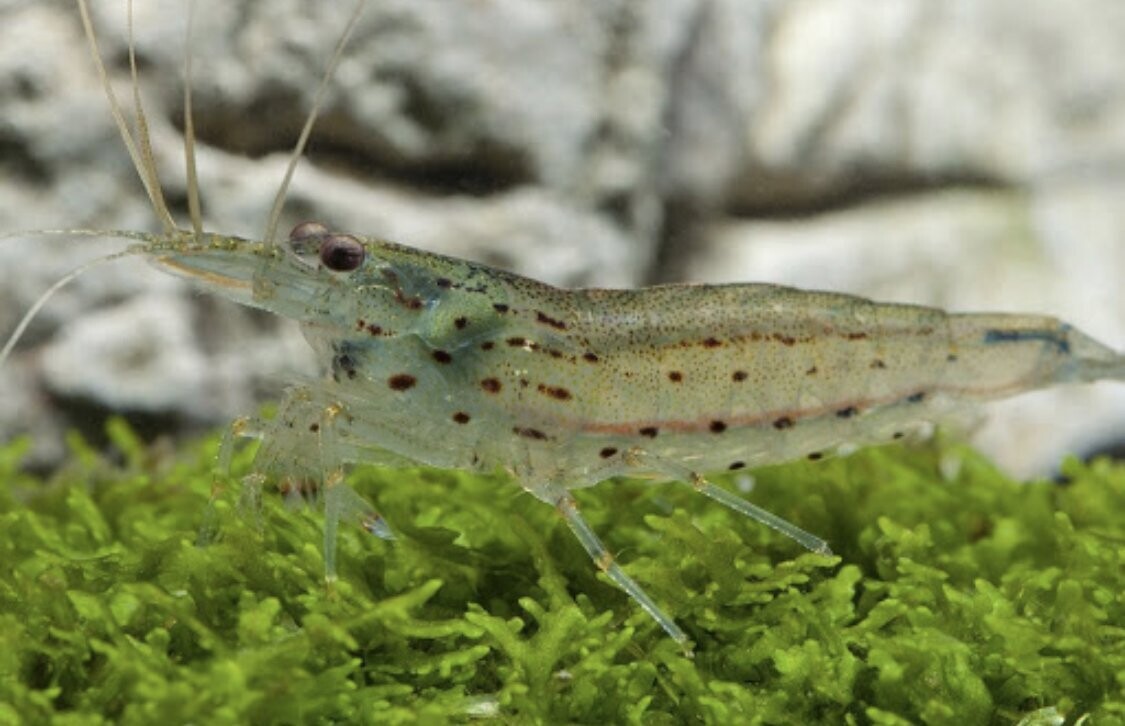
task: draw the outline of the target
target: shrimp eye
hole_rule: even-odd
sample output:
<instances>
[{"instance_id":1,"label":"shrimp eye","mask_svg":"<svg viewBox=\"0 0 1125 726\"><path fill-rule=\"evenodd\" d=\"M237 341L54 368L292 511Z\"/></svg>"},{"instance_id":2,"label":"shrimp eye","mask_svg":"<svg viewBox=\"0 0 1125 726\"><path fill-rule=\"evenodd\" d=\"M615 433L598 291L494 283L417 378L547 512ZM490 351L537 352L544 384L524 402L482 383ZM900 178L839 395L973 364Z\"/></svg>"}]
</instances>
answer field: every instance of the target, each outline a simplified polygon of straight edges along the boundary
<instances>
[{"instance_id":1,"label":"shrimp eye","mask_svg":"<svg viewBox=\"0 0 1125 726\"><path fill-rule=\"evenodd\" d=\"M291 231L289 235L289 241L295 242L328 235L329 231L327 227L319 222L311 221L305 221L297 224Z\"/></svg>"},{"instance_id":2,"label":"shrimp eye","mask_svg":"<svg viewBox=\"0 0 1125 726\"><path fill-rule=\"evenodd\" d=\"M318 222L312 221L303 221L292 228L288 239L289 247L303 259L314 254L318 254L322 240L329 236L330 232L326 226Z\"/></svg>"},{"instance_id":3,"label":"shrimp eye","mask_svg":"<svg viewBox=\"0 0 1125 726\"><path fill-rule=\"evenodd\" d=\"M356 238L346 235L334 235L325 239L321 244L319 251L319 259L326 268L338 272L347 272L355 270L363 263L365 252L363 245Z\"/></svg>"}]
</instances>

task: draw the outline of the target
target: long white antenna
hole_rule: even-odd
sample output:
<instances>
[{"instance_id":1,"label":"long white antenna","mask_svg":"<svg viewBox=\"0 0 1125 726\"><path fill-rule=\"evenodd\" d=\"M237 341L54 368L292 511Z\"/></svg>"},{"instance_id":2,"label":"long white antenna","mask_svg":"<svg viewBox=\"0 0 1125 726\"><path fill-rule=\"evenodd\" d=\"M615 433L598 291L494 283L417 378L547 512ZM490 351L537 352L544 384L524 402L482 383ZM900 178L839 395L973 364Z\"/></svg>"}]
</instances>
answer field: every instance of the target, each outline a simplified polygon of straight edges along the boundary
<instances>
[{"instance_id":1,"label":"long white antenna","mask_svg":"<svg viewBox=\"0 0 1125 726\"><path fill-rule=\"evenodd\" d=\"M176 225L167 208L159 178L152 149L147 119L141 99L135 49L133 1L127 0L127 24L128 52L134 108L134 119L138 145L143 164L141 173L148 177L148 185L155 191L157 211L166 232L170 234L175 231Z\"/></svg>"},{"instance_id":2,"label":"long white antenna","mask_svg":"<svg viewBox=\"0 0 1125 726\"><path fill-rule=\"evenodd\" d=\"M263 239L267 245L274 244L278 226L289 186L296 167L303 153L309 137L320 111L331 80L341 59L345 48L357 24L359 18L366 4L366 0L359 0L337 44L332 57L315 95L313 104L300 135L291 154L284 177L276 195L267 223Z\"/></svg>"},{"instance_id":3,"label":"long white antenna","mask_svg":"<svg viewBox=\"0 0 1125 726\"><path fill-rule=\"evenodd\" d=\"M155 168L151 158L151 148L147 150L146 156L142 156L126 122L121 106L111 86L92 24L86 0L76 0L93 61L109 103L112 116L125 146L153 207L166 233L175 231L176 225L165 204L162 191L155 181ZM132 56L131 6L130 2L130 50ZM147 160L152 165L152 169L143 162ZM137 84L134 80L134 92ZM142 119L144 112L139 112Z\"/></svg>"},{"instance_id":4,"label":"long white antenna","mask_svg":"<svg viewBox=\"0 0 1125 726\"><path fill-rule=\"evenodd\" d=\"M0 351L0 367L2 367L31 322L46 303L57 291L93 267L114 260L137 253L137 249L131 248L103 257L97 258L78 267L65 275L54 283L41 295L24 315L13 332L9 337Z\"/></svg>"},{"instance_id":5,"label":"long white antenna","mask_svg":"<svg viewBox=\"0 0 1125 726\"><path fill-rule=\"evenodd\" d=\"M192 100L192 42L195 7L195 0L189 0L188 9L184 62L184 141L185 163L189 212L194 233L197 238L201 237L203 232L195 149L195 135Z\"/></svg>"}]
</instances>

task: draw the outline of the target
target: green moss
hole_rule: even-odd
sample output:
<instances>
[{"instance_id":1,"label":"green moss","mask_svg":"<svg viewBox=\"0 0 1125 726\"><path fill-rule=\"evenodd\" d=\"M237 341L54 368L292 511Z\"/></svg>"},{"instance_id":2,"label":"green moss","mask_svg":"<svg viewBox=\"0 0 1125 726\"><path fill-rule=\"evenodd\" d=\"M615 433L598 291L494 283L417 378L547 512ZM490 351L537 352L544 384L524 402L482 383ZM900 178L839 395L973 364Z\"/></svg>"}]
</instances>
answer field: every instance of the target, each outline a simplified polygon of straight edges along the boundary
<instances>
[{"instance_id":1,"label":"green moss","mask_svg":"<svg viewBox=\"0 0 1125 726\"><path fill-rule=\"evenodd\" d=\"M142 447L122 423L111 426L117 465L74 440L72 462L46 484L19 472L23 441L0 449L0 723L165 723L431 722L493 715L514 722L692 722L1046 723L1093 714L1093 723L1125 721L1125 467L1067 462L1068 485L1013 483L965 447L939 443L912 449L887 447L820 464L801 463L757 471L753 501L829 539L839 558L802 554L793 543L679 486L613 481L577 494L587 516L633 574L696 640L696 658L689 661L643 612L600 576L556 514L504 480L429 470L356 470L350 480L389 519L399 538L392 544L346 528L340 540L341 580L329 591L322 581L320 514L269 495L260 516L239 512L234 491L223 495L213 511L221 535L206 548L195 544L208 501L217 436L175 453ZM246 471L252 451L243 451L234 473Z\"/></svg>"}]
</instances>

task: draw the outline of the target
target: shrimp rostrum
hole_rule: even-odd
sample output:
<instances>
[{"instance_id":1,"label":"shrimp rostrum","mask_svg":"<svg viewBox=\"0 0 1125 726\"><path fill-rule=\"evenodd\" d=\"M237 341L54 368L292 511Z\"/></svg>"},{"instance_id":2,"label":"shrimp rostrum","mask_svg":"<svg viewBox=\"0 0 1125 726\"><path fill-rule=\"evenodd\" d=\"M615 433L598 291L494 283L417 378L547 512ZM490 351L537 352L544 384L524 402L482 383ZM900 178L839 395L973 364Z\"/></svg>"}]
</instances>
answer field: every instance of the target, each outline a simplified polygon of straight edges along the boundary
<instances>
[{"instance_id":1,"label":"shrimp rostrum","mask_svg":"<svg viewBox=\"0 0 1125 726\"><path fill-rule=\"evenodd\" d=\"M890 441L957 404L1004 397L1055 384L1125 378L1125 356L1050 316L1009 314L954 314L928 307L878 303L858 297L760 284L672 285L633 290L562 289L485 266L372 238L335 232L318 223L302 223L281 243L271 240L285 186L260 242L204 232L194 211L192 230L177 228L166 211L143 133L133 135L115 111L125 140L165 229L159 234L122 233L134 241L127 253L146 255L160 268L189 279L203 290L298 321L328 374L287 390L275 419L238 421L227 441L240 434L262 439L249 487L268 477L318 481L326 508L325 557L328 577L334 577L335 530L341 520L357 520L375 534L389 536L389 527L344 481L343 467L351 462L410 463L483 472L506 471L523 489L556 509L601 570L645 609L671 637L687 647L688 637L621 568L579 511L570 491L622 475L674 480L785 534L811 550L828 554L828 543L708 482L706 474L832 454L841 447Z\"/></svg>"}]
</instances>

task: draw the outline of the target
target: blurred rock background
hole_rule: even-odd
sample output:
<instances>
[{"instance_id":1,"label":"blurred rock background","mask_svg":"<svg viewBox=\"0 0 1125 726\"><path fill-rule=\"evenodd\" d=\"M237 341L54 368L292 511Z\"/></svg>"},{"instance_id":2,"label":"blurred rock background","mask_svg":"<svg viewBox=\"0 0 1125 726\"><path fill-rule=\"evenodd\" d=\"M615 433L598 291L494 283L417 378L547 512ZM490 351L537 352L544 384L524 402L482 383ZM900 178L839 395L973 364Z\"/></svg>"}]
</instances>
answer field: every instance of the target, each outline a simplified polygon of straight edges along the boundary
<instances>
[{"instance_id":1,"label":"blurred rock background","mask_svg":"<svg viewBox=\"0 0 1125 726\"><path fill-rule=\"evenodd\" d=\"M313 142L291 188L283 229L301 218L475 259L561 285L631 286L668 281L770 281L948 307L1054 313L1121 349L1125 341L1125 4L1116 0L766 0L371 0L329 92ZM124 412L149 436L213 426L276 394L289 372L316 369L294 326L202 296L131 259L89 273L54 298L0 374L0 435L33 432L39 466L57 461L68 426L96 435L109 412ZM154 218L108 114L72 2L0 0L0 230L85 227L156 230ZM259 237L282 170L352 3L299 0L199 1L192 45L202 195L208 229ZM1121 441L1125 432L1125 385L1102 385L1036 394L989 408L976 439L1019 476L1049 473L1065 452L1087 453ZM135 24L141 83L167 195L186 225L181 123L185 2L137 0ZM121 242L40 237L0 241L0 330L6 335L39 292L79 262L121 247ZM93 18L119 94L129 96L124 1L96 0Z\"/></svg>"}]
</instances>

